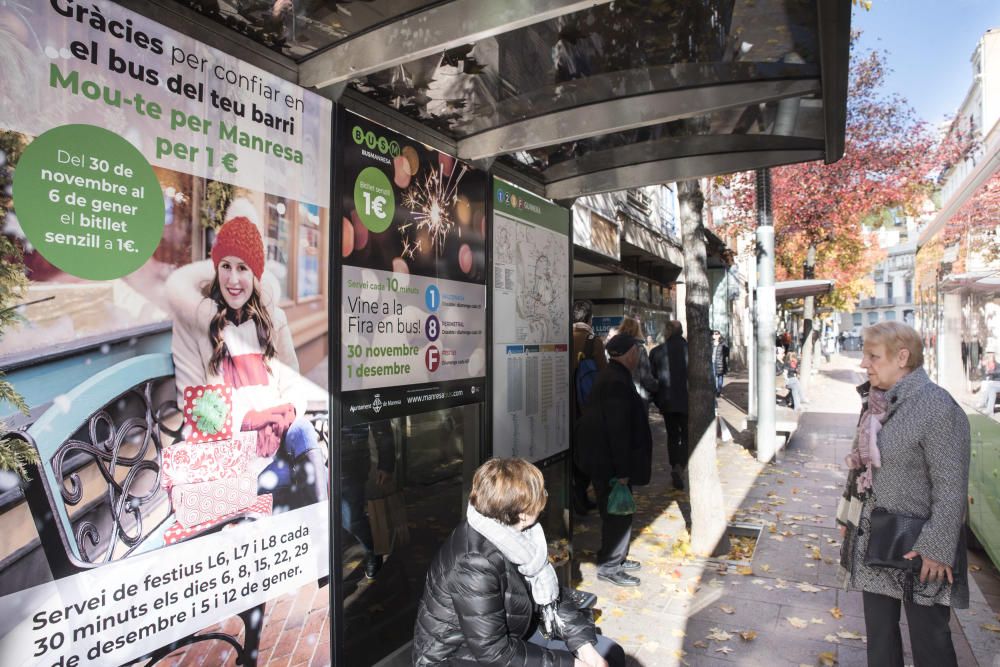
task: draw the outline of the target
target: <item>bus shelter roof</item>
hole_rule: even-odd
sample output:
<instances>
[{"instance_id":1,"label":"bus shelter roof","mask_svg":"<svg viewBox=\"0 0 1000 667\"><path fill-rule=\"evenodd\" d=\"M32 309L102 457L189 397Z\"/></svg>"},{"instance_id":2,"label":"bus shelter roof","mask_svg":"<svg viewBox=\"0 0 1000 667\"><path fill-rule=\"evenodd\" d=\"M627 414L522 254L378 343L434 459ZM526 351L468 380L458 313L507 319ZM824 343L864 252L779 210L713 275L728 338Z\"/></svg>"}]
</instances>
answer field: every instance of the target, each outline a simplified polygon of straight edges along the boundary
<instances>
[{"instance_id":1,"label":"bus shelter roof","mask_svg":"<svg viewBox=\"0 0 1000 667\"><path fill-rule=\"evenodd\" d=\"M833 289L834 281L827 279L804 279L798 280L782 281L775 283L775 297L779 301L801 298L812 296L817 296L828 293Z\"/></svg>"},{"instance_id":2,"label":"bus shelter roof","mask_svg":"<svg viewBox=\"0 0 1000 667\"><path fill-rule=\"evenodd\" d=\"M473 0L303 0L120 0L124 5L253 62L342 103L345 107L499 174L552 199L566 199L641 186L811 160L837 161L844 151L851 3L835 0L515 0L500 2Z\"/></svg>"}]
</instances>

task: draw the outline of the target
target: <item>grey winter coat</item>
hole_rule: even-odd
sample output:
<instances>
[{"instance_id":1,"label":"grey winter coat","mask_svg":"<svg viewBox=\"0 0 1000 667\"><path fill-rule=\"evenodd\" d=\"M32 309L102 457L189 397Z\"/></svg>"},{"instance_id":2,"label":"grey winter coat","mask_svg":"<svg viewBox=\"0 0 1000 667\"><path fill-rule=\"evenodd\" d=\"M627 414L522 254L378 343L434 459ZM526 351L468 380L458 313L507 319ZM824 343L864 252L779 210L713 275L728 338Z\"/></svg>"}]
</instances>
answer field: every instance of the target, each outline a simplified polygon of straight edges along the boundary
<instances>
[{"instance_id":1,"label":"grey winter coat","mask_svg":"<svg viewBox=\"0 0 1000 667\"><path fill-rule=\"evenodd\" d=\"M928 518L913 549L923 556L953 566L954 583L915 583L914 601L923 605L940 604L957 608L967 608L969 599L964 531L970 459L970 432L967 416L946 390L933 383L921 367L899 380L887 393L888 407L886 420L877 436L882 465L873 472L873 493L864 501L858 527L849 524L843 544L841 561L845 569L847 588L903 599L902 575L896 570L866 567L863 563L869 536L867 532L873 507L882 507L890 512ZM866 383L857 389L866 401L868 387Z\"/></svg>"}]
</instances>

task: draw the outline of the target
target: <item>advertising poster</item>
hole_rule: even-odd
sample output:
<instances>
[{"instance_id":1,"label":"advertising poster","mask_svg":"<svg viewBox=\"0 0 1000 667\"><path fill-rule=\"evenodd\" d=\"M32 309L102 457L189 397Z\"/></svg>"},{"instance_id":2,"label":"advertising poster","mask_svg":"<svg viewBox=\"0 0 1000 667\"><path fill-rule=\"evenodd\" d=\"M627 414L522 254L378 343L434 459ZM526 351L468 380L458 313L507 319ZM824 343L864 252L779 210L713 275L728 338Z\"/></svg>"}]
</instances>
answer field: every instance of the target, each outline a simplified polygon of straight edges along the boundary
<instances>
[{"instance_id":1,"label":"advertising poster","mask_svg":"<svg viewBox=\"0 0 1000 667\"><path fill-rule=\"evenodd\" d=\"M494 268L492 291L494 312L493 327L494 364L493 385L493 455L500 457L518 456L537 463L569 448L570 333L569 329L570 285L569 281L570 225L569 211L497 179L493 179Z\"/></svg>"},{"instance_id":2,"label":"advertising poster","mask_svg":"<svg viewBox=\"0 0 1000 667\"><path fill-rule=\"evenodd\" d=\"M487 176L446 155L360 117L348 113L341 142L343 166L340 179L342 206L342 353L341 376L344 425L349 425L484 401L486 363L485 309L486 297L485 222Z\"/></svg>"},{"instance_id":3,"label":"advertising poster","mask_svg":"<svg viewBox=\"0 0 1000 667\"><path fill-rule=\"evenodd\" d=\"M332 103L110 2L5 3L0 32L0 406L0 665L120 665L166 658L161 664L318 664L328 664L329 530L326 272Z\"/></svg>"}]
</instances>

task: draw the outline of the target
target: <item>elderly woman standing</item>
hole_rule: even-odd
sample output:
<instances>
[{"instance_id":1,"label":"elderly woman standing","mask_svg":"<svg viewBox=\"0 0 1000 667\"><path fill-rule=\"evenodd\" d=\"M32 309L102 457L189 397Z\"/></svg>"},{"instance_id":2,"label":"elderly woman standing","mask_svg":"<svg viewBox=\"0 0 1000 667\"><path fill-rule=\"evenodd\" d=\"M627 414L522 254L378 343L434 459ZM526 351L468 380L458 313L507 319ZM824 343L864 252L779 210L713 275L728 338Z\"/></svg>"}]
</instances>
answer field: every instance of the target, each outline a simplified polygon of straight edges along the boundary
<instances>
[{"instance_id":1,"label":"elderly woman standing","mask_svg":"<svg viewBox=\"0 0 1000 667\"><path fill-rule=\"evenodd\" d=\"M967 608L969 599L964 533L970 454L970 431L965 413L945 390L930 381L923 367L922 343L916 330L897 322L883 322L864 329L863 366L869 381L858 387L864 405L853 450L846 460L850 469L846 491L838 509L837 518L843 539L841 561L849 588L863 591L869 665L903 667L903 654L899 624L901 603L905 605L915 665L941 667L957 664L949 627L951 608ZM868 544L884 542L885 535L872 533L872 513L875 507L895 515L926 520L910 550L901 558L922 560L918 575L907 576L903 569L869 566L873 551Z\"/></svg>"},{"instance_id":2,"label":"elderly woman standing","mask_svg":"<svg viewBox=\"0 0 1000 667\"><path fill-rule=\"evenodd\" d=\"M621 646L596 633L593 621L568 598L562 599L555 572L548 559L548 548L542 527L536 522L548 499L541 470L521 458L487 460L474 474L466 519L456 528L442 546L428 570L423 596L419 604L414 634L412 660L417 667L482 665L501 667L624 667L626 657ZM542 628L548 629L549 638L543 637Z\"/></svg>"}]
</instances>

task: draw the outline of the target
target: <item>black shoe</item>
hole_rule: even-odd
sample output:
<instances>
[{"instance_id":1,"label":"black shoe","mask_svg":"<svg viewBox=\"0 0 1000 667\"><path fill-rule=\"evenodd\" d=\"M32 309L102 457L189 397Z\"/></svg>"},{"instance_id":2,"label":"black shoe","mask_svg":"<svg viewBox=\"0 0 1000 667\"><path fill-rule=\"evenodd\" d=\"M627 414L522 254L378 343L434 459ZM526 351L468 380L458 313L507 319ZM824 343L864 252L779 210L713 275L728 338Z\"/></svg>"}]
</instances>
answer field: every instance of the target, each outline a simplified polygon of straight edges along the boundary
<instances>
[{"instance_id":1,"label":"black shoe","mask_svg":"<svg viewBox=\"0 0 1000 667\"><path fill-rule=\"evenodd\" d=\"M683 475L679 472L673 471L671 473L672 484L675 489L679 491L683 491L684 489Z\"/></svg>"},{"instance_id":2,"label":"black shoe","mask_svg":"<svg viewBox=\"0 0 1000 667\"><path fill-rule=\"evenodd\" d=\"M364 568L365 577L370 580L375 578L382 567L383 563L383 556L374 553L370 553L365 557Z\"/></svg>"},{"instance_id":3,"label":"black shoe","mask_svg":"<svg viewBox=\"0 0 1000 667\"><path fill-rule=\"evenodd\" d=\"M635 587L639 586L641 582L639 578L631 575L622 570L619 570L612 574L603 574L599 572L596 574L598 579L623 587Z\"/></svg>"},{"instance_id":4,"label":"black shoe","mask_svg":"<svg viewBox=\"0 0 1000 667\"><path fill-rule=\"evenodd\" d=\"M621 563L621 569L626 571L637 570L641 569L642 565L639 561L631 560L626 560Z\"/></svg>"}]
</instances>

